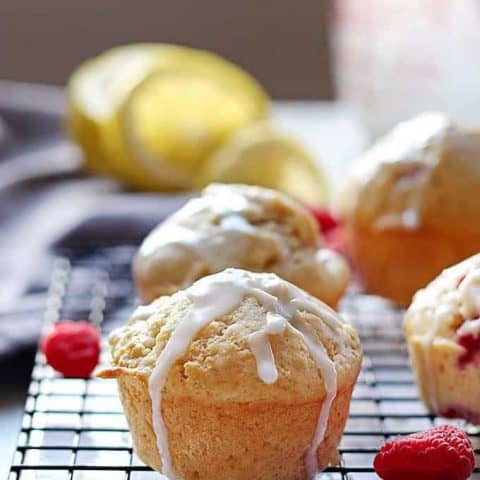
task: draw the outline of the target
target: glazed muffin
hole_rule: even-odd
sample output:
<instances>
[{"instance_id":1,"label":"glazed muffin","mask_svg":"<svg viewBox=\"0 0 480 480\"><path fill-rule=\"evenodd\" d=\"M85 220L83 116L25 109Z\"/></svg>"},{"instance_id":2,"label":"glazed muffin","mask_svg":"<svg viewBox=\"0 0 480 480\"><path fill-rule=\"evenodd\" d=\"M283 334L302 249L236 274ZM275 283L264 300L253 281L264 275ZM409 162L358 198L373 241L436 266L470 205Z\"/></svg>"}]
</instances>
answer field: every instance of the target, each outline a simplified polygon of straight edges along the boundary
<instances>
[{"instance_id":1,"label":"glazed muffin","mask_svg":"<svg viewBox=\"0 0 480 480\"><path fill-rule=\"evenodd\" d=\"M462 260L480 250L480 224L473 220L480 217L480 132L459 127L442 114L425 114L398 126L369 150L355 163L342 198L342 211L345 221L345 239L347 249L367 290L391 299L401 305L408 305L415 291L423 287L445 268Z\"/></svg>"},{"instance_id":2,"label":"glazed muffin","mask_svg":"<svg viewBox=\"0 0 480 480\"><path fill-rule=\"evenodd\" d=\"M310 212L290 197L273 190L253 186L213 184L206 188L200 197L192 200L152 231L143 242L134 261L134 276L141 299L145 302L150 302L159 296L173 293L192 284L195 280L228 267L243 268L252 271L276 273L334 307L344 292L349 280L349 269L344 259L338 254L325 248L315 220Z\"/></svg>"},{"instance_id":3,"label":"glazed muffin","mask_svg":"<svg viewBox=\"0 0 480 480\"><path fill-rule=\"evenodd\" d=\"M344 430L353 388L360 370L361 354L357 333L327 305L274 274L251 273L243 270L228 269L222 272L202 278L187 289L158 299L150 305L139 307L127 325L114 333L111 338L112 368L101 372L98 376L117 379L122 402L138 456L148 465L172 479L197 480L296 480L312 478L316 472L337 461L337 446Z\"/></svg>"},{"instance_id":4,"label":"glazed muffin","mask_svg":"<svg viewBox=\"0 0 480 480\"><path fill-rule=\"evenodd\" d=\"M430 412L444 416L462 418L480 425L480 253L446 270L428 286L416 294L405 318L405 331L414 372L422 397Z\"/></svg>"}]
</instances>

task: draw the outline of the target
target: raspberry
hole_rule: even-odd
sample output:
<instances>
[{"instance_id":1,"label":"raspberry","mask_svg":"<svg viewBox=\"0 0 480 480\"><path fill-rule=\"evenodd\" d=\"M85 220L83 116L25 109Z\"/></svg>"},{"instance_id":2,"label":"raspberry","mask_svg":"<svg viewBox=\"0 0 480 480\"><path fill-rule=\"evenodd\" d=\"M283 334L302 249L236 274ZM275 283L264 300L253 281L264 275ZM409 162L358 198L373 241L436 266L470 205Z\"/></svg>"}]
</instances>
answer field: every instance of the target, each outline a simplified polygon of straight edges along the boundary
<instances>
[{"instance_id":1,"label":"raspberry","mask_svg":"<svg viewBox=\"0 0 480 480\"><path fill-rule=\"evenodd\" d=\"M324 237L325 243L327 247L340 253L344 253L344 245L343 234L340 220L328 210L310 206L309 209L312 214L315 218Z\"/></svg>"},{"instance_id":2,"label":"raspberry","mask_svg":"<svg viewBox=\"0 0 480 480\"><path fill-rule=\"evenodd\" d=\"M41 348L46 357L48 364L57 371L61 373L66 377L83 378L88 378L98 363L100 354L100 336L98 331L94 326L87 322L83 321L60 321L54 325L52 329L41 341Z\"/></svg>"},{"instance_id":3,"label":"raspberry","mask_svg":"<svg viewBox=\"0 0 480 480\"><path fill-rule=\"evenodd\" d=\"M323 234L325 234L330 231L338 227L340 222L337 217L332 214L328 209L324 209L312 206L309 206L308 208L317 221L320 229Z\"/></svg>"},{"instance_id":4,"label":"raspberry","mask_svg":"<svg viewBox=\"0 0 480 480\"><path fill-rule=\"evenodd\" d=\"M458 344L464 348L464 352L460 354L458 359L459 365L462 368L466 367L469 364L477 359L480 352L480 334L476 334L469 332L463 332L465 333L458 334L456 338Z\"/></svg>"},{"instance_id":5,"label":"raspberry","mask_svg":"<svg viewBox=\"0 0 480 480\"><path fill-rule=\"evenodd\" d=\"M384 480L465 480L470 476L475 466L475 457L471 443L467 435L459 428L449 425L442 425L432 429L387 442L381 449L375 458L374 463L375 472Z\"/></svg>"},{"instance_id":6,"label":"raspberry","mask_svg":"<svg viewBox=\"0 0 480 480\"><path fill-rule=\"evenodd\" d=\"M475 425L480 425L480 414L464 407L460 406L451 406L444 409L440 412L440 416L447 418L457 418L455 419L461 418Z\"/></svg>"}]
</instances>

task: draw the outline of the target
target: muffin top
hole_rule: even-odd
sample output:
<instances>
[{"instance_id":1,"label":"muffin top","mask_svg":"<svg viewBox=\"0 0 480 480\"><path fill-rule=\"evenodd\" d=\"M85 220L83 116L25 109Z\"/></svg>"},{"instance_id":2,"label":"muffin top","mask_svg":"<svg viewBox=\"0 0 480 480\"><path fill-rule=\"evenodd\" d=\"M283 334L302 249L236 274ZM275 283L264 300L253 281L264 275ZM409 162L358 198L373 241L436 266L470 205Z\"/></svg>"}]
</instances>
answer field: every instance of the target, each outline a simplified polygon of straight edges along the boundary
<instances>
[{"instance_id":1,"label":"muffin top","mask_svg":"<svg viewBox=\"0 0 480 480\"><path fill-rule=\"evenodd\" d=\"M477 254L452 267L445 270L425 288L417 292L412 303L405 316L405 329L407 336L413 336L422 337L431 342L434 338L454 341L463 346L468 337L477 337L480 341L480 254Z\"/></svg>"},{"instance_id":2,"label":"muffin top","mask_svg":"<svg viewBox=\"0 0 480 480\"><path fill-rule=\"evenodd\" d=\"M203 191L201 196L190 201L151 232L143 242L134 261L134 274L140 295L144 301L151 301L161 295L170 294L193 283L197 279L230 267L242 268L253 271L275 272L315 294L319 284L335 293L345 288L349 278L348 266L341 256L329 250L321 248L323 243L317 224L310 212L288 196L272 190L253 186L212 184Z\"/></svg>"},{"instance_id":3,"label":"muffin top","mask_svg":"<svg viewBox=\"0 0 480 480\"><path fill-rule=\"evenodd\" d=\"M445 115L438 113L427 113L400 124L360 157L354 165L342 199L342 209L347 219L380 230L394 229L413 230L421 228L450 229L479 232L480 224L471 220L480 216L480 201L477 193L480 187L480 131L462 128L452 123Z\"/></svg>"},{"instance_id":4,"label":"muffin top","mask_svg":"<svg viewBox=\"0 0 480 480\"><path fill-rule=\"evenodd\" d=\"M361 352L357 335L351 326L343 322L339 316L325 304L304 291L273 274L253 273L236 269L228 269L222 272L203 278L187 289L158 299L150 305L139 307L126 326L113 333L110 339L113 369L102 376L117 376L127 374L143 375L152 382L152 377L161 378L163 396L194 398L198 401L215 402L231 401L240 402L275 401L306 402L324 397L330 388L335 390L354 383L360 367Z\"/></svg>"}]
</instances>

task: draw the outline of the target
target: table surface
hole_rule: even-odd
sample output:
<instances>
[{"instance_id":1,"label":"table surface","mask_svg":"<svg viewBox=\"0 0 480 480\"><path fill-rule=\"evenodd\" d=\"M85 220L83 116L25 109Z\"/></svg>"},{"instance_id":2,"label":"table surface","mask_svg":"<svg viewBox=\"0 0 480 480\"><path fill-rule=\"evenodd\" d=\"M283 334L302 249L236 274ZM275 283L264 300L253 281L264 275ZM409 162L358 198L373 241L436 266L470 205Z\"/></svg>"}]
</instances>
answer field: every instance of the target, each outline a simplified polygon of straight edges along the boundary
<instances>
[{"instance_id":1,"label":"table surface","mask_svg":"<svg viewBox=\"0 0 480 480\"><path fill-rule=\"evenodd\" d=\"M275 102L273 112L273 120L276 125L295 136L310 150L326 171L335 189L340 186L350 161L366 145L366 135L359 125L351 111L343 106L334 103L316 102L289 102ZM10 459L17 441L18 434L32 361L32 352L14 358L0 365L1 371L6 371L8 379L2 383L2 394L0 398L0 457ZM28 238L34 236L40 225L32 221L32 209L25 208L20 213L13 207L9 218L0 216L0 229L7 234L0 243L0 247L6 252L14 249L28 261L35 263L38 254L42 248L46 249L51 238L43 237L44 244L36 244L32 251ZM30 104L25 99L25 91L35 92L27 96L30 100L40 102L40 108L44 108L46 96L50 110L54 104L61 115L63 102L62 98L63 92L58 88L38 87L0 82L0 116L2 105L7 104L8 109L18 105L20 111L28 111ZM107 199L111 202L112 188L103 186L92 189L97 203ZM34 194L42 197L42 212L35 211L35 215L42 217L44 212L51 213L54 206L38 188ZM0 282L15 273L15 265L10 264L0 269ZM0 479L6 478L10 461L0 463ZM62 206L62 218L68 217L68 209L78 208L79 202L77 201L67 207ZM9 192L22 192L20 180L17 186L10 186ZM91 197L91 192L80 190L77 200L83 195ZM98 186L98 180L81 180L92 181ZM58 191L62 192L62 186L58 185ZM46 151L46 159L50 154Z\"/></svg>"}]
</instances>

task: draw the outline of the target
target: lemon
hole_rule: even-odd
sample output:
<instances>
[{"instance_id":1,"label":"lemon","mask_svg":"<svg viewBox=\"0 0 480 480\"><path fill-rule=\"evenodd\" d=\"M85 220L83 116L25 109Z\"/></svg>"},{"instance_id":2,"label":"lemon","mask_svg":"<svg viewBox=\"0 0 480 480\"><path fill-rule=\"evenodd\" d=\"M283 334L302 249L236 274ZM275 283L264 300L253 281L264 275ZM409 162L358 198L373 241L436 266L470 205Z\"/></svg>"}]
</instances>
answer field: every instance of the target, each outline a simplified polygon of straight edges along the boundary
<instances>
[{"instance_id":1,"label":"lemon","mask_svg":"<svg viewBox=\"0 0 480 480\"><path fill-rule=\"evenodd\" d=\"M125 149L155 178L164 183L168 182L171 188L190 189L196 184L195 177L204 160L235 131L253 122L267 117L269 109L269 99L258 83L241 69L215 55L191 49L182 48L175 52L167 66L158 68L140 83L130 94L117 118L117 128L125 142Z\"/></svg>"},{"instance_id":2,"label":"lemon","mask_svg":"<svg viewBox=\"0 0 480 480\"><path fill-rule=\"evenodd\" d=\"M240 183L258 185L282 191L302 201L312 204L324 204L328 199L328 192L326 180L320 169L306 151L295 141L273 130L267 125L262 123L250 126L238 132L221 148L214 153L203 166L198 177L198 188L213 182L230 183Z\"/></svg>"},{"instance_id":3,"label":"lemon","mask_svg":"<svg viewBox=\"0 0 480 480\"><path fill-rule=\"evenodd\" d=\"M213 54L180 46L156 44L139 44L112 49L85 63L73 74L69 83L70 115L69 127L73 136L86 153L88 168L112 173L133 186L141 189L166 190L193 188L196 172L203 161L237 129L268 115L269 99L258 83L240 68Z\"/></svg>"},{"instance_id":4,"label":"lemon","mask_svg":"<svg viewBox=\"0 0 480 480\"><path fill-rule=\"evenodd\" d=\"M67 127L70 134L84 151L85 163L88 170L97 171L102 171L104 162L100 144L100 138L96 122L94 116L89 113L89 100L85 101L81 100L83 93L83 85L85 85L85 90L89 90L88 79L91 70L95 70L92 61L84 63L81 68L72 78L67 92L69 113L67 119ZM87 100L89 95L84 95Z\"/></svg>"},{"instance_id":5,"label":"lemon","mask_svg":"<svg viewBox=\"0 0 480 480\"><path fill-rule=\"evenodd\" d=\"M69 111L67 126L70 134L83 150L85 154L85 165L87 169L97 172L111 173L128 182L133 181L142 183L143 178L149 178L143 173L123 167L121 159L113 158L106 149L104 143L104 127L115 113L129 91L153 68L154 61L163 47L153 44L137 44L114 48L80 65L72 74L67 87L67 94Z\"/></svg>"}]
</instances>

